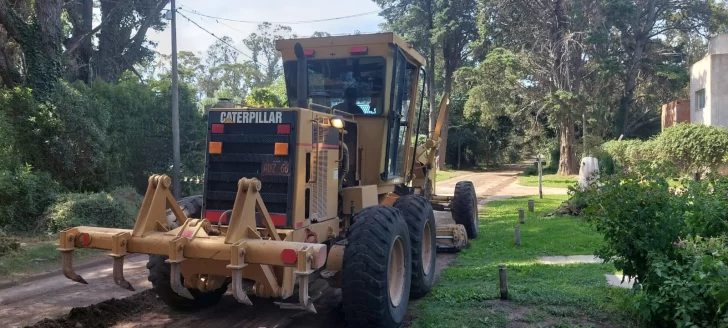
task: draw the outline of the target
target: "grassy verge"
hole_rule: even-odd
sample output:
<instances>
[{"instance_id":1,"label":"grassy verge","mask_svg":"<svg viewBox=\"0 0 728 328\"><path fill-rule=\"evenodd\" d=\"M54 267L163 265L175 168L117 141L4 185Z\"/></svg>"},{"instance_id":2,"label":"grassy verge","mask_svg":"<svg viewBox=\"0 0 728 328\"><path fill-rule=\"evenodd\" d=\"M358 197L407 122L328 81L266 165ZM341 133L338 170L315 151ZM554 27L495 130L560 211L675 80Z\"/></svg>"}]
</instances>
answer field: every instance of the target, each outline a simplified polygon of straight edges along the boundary
<instances>
[{"instance_id":1,"label":"grassy verge","mask_svg":"<svg viewBox=\"0 0 728 328\"><path fill-rule=\"evenodd\" d=\"M61 261L60 254L57 249L59 245L58 244L57 238L45 237L29 237L25 238L20 238L21 246L19 249L0 255L0 283L10 283L31 275L54 270L59 270L61 266ZM77 265L99 258L104 252L100 250L86 249L77 249L74 253L74 264Z\"/></svg>"},{"instance_id":2,"label":"grassy verge","mask_svg":"<svg viewBox=\"0 0 728 328\"><path fill-rule=\"evenodd\" d=\"M480 234L469 249L463 250L451 267L447 268L431 293L416 306L410 327L582 327L586 326L615 327L625 327L633 325L624 302L630 291L608 286L604 274L616 272L612 265L598 264L547 265L536 262L539 256L552 255L591 255L601 242L601 237L576 218L539 218L540 214L556 208L565 197L560 195L544 196L543 200L536 199L536 213L528 213L525 225L520 225L522 246L515 246L513 242L513 228L517 223L517 208L526 208L528 196L492 202L487 205L486 216L481 217ZM502 263L506 264L508 273L509 301L499 301L498 265Z\"/></svg>"},{"instance_id":3,"label":"grassy verge","mask_svg":"<svg viewBox=\"0 0 728 328\"><path fill-rule=\"evenodd\" d=\"M542 175L542 187L550 187L567 188L574 185L578 182L578 176L561 176L553 174L551 175ZM526 186L538 186L538 175L534 176L519 176L519 184Z\"/></svg>"},{"instance_id":4,"label":"grassy verge","mask_svg":"<svg viewBox=\"0 0 728 328\"><path fill-rule=\"evenodd\" d=\"M436 177L436 181L441 181L449 179L454 177L456 175L453 173L454 172L441 170L437 172Z\"/></svg>"}]
</instances>

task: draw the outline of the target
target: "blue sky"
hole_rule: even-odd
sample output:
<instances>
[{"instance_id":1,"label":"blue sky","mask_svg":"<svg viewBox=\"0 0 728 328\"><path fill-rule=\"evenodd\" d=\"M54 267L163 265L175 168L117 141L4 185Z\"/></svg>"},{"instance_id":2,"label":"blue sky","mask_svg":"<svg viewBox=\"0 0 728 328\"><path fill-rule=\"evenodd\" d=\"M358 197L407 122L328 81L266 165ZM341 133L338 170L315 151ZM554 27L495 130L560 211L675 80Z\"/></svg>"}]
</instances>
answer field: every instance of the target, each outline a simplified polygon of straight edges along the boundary
<instances>
[{"instance_id":1,"label":"blue sky","mask_svg":"<svg viewBox=\"0 0 728 328\"><path fill-rule=\"evenodd\" d=\"M188 10L180 12L219 37L228 36L234 40L236 48L248 54L248 50L242 43L242 39L256 30L257 24L221 21L189 13L189 11L195 11L211 16L241 20L286 22L321 19L346 16L379 10L380 9L372 0L256 0L252 1L216 0L177 0L177 7ZM332 34L348 34L358 30L364 33L378 31L382 18L375 13L362 16L322 22L299 24L284 24L293 27L293 32L301 36L309 36L316 31L328 32ZM189 22L183 17L177 14L177 35L178 51L204 52L216 39ZM169 27L163 32L150 31L147 38L158 43L157 51L166 54L171 53L171 36Z\"/></svg>"}]
</instances>

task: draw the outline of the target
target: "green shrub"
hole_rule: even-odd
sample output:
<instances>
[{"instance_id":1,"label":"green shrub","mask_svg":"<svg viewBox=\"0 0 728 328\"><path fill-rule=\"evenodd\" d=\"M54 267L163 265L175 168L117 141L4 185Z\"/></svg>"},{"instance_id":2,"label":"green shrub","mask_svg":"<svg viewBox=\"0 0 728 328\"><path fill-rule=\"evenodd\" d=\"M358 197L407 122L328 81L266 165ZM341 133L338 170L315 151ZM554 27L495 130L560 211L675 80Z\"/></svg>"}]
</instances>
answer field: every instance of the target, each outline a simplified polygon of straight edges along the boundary
<instances>
[{"instance_id":1,"label":"green shrub","mask_svg":"<svg viewBox=\"0 0 728 328\"><path fill-rule=\"evenodd\" d=\"M678 124L666 129L656 138L655 151L663 157L663 159L672 162L684 174L702 173L707 171L714 170L723 162L724 157L728 151L728 129L721 127L698 124Z\"/></svg>"},{"instance_id":2,"label":"green shrub","mask_svg":"<svg viewBox=\"0 0 728 328\"><path fill-rule=\"evenodd\" d=\"M716 238L691 237L675 242L673 247L677 252L676 260L660 255L656 255L650 259L651 264L650 269L642 284L645 291L637 295L635 304L643 318L661 327L725 327L728 323L728 314L725 308L728 301L728 238L724 235Z\"/></svg>"},{"instance_id":3,"label":"green shrub","mask_svg":"<svg viewBox=\"0 0 728 328\"><path fill-rule=\"evenodd\" d=\"M0 228L9 232L33 232L43 229L43 214L46 209L56 198L60 189L59 185L51 179L50 174L33 170L28 165L12 170L0 170Z\"/></svg>"},{"instance_id":4,"label":"green shrub","mask_svg":"<svg viewBox=\"0 0 728 328\"><path fill-rule=\"evenodd\" d=\"M615 162L610 154L602 150L598 149L592 152L592 156L596 157L598 161L599 169L601 174L606 175L610 175L616 173Z\"/></svg>"},{"instance_id":5,"label":"green shrub","mask_svg":"<svg viewBox=\"0 0 728 328\"><path fill-rule=\"evenodd\" d=\"M80 225L119 228L132 228L136 219L141 201L141 196L134 196L129 188L118 188L110 193L69 193L61 195L58 199L49 209L47 215L49 232L54 233L66 228Z\"/></svg>"},{"instance_id":6,"label":"green shrub","mask_svg":"<svg viewBox=\"0 0 728 328\"><path fill-rule=\"evenodd\" d=\"M669 186L668 182L677 176L678 169L671 163L659 164L644 163L631 170L602 178L599 186L593 185L583 192L573 190L572 202L586 207L584 219L603 235L604 243L596 252L599 257L611 262L627 276L636 279L635 289L636 293L635 304L640 315L652 324L662 327L693 327L720 326L718 322L727 318L723 309L728 299L728 272L725 233L728 229L728 203L724 200L728 192L728 177L712 174L699 181L682 180L683 187L676 189Z\"/></svg>"},{"instance_id":7,"label":"green shrub","mask_svg":"<svg viewBox=\"0 0 728 328\"><path fill-rule=\"evenodd\" d=\"M638 281L648 272L648 255L652 252L660 252L671 247L672 243L680 236L686 236L688 229L683 217L687 204L672 192L667 181L670 172L666 167L652 168L642 166L638 169L600 179L601 186L593 185L583 193L577 193L579 201L587 205L585 220L595 227L604 237L605 242L596 253L601 258L613 262L616 268L629 277L636 277Z\"/></svg>"}]
</instances>

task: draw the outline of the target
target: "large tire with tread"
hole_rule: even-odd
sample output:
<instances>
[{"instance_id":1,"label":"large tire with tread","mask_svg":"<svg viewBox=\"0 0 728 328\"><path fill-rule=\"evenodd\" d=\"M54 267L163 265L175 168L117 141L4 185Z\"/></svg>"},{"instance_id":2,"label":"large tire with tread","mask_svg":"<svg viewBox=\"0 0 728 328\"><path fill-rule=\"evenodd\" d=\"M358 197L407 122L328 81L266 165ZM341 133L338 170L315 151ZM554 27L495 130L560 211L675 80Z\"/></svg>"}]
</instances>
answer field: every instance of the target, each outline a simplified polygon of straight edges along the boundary
<instances>
[{"instance_id":1,"label":"large tire with tread","mask_svg":"<svg viewBox=\"0 0 728 328\"><path fill-rule=\"evenodd\" d=\"M401 211L393 207L377 205L365 209L360 212L351 227L344 253L343 268L342 304L346 321L349 327L375 327L388 328L399 327L404 320L409 301L411 270L411 257L409 232Z\"/></svg>"},{"instance_id":2,"label":"large tire with tread","mask_svg":"<svg viewBox=\"0 0 728 328\"><path fill-rule=\"evenodd\" d=\"M214 291L204 292L194 289L188 289L195 299L191 300L177 294L172 288L170 282L171 269L169 264L164 262L169 258L167 256L157 255L149 255L149 260L146 266L149 271L148 279L152 284L153 290L165 304L175 309L188 311L197 309L216 304L227 291L227 283L223 284L220 288ZM200 218L202 207L202 195L196 195L183 198L178 201L178 204L188 218ZM171 210L167 210L167 222L170 229L178 228L176 217L172 214Z\"/></svg>"},{"instance_id":3,"label":"large tire with tread","mask_svg":"<svg viewBox=\"0 0 728 328\"><path fill-rule=\"evenodd\" d=\"M157 294L162 301L173 309L185 311L200 309L218 303L227 290L228 284L224 282L223 286L214 291L206 292L202 292L196 289L188 288L194 299L187 299L177 294L172 288L170 282L170 265L164 262L168 256L154 255L150 255L147 265L149 272L148 280L151 282L153 291Z\"/></svg>"},{"instance_id":4,"label":"large tire with tread","mask_svg":"<svg viewBox=\"0 0 728 328\"><path fill-rule=\"evenodd\" d=\"M425 197L417 195L405 195L397 199L393 206L401 211L407 225L410 236L410 240L412 257L412 268L410 298L419 298L425 296L430 290L433 284L435 275L437 243L436 242L436 224L433 210L431 204Z\"/></svg>"},{"instance_id":5,"label":"large tire with tread","mask_svg":"<svg viewBox=\"0 0 728 328\"><path fill-rule=\"evenodd\" d=\"M478 234L479 227L478 222L478 205L474 185L469 181L461 181L456 184L451 210L452 216L456 224L460 224L464 226L467 234L468 239L476 239Z\"/></svg>"},{"instance_id":6,"label":"large tire with tread","mask_svg":"<svg viewBox=\"0 0 728 328\"><path fill-rule=\"evenodd\" d=\"M187 218L201 218L202 214L203 196L201 195L194 195L179 199L178 204ZM177 219L169 208L166 211L166 217L167 223L170 229L173 229L178 227Z\"/></svg>"}]
</instances>

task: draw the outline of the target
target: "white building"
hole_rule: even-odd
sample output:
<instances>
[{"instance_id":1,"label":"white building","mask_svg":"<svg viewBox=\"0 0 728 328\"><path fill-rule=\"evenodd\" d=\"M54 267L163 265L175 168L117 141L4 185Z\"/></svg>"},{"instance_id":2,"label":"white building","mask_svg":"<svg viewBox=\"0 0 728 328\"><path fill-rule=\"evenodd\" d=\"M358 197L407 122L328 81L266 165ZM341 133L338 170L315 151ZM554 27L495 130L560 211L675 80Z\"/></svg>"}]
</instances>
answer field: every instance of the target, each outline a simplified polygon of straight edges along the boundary
<instances>
[{"instance_id":1,"label":"white building","mask_svg":"<svg viewBox=\"0 0 728 328\"><path fill-rule=\"evenodd\" d=\"M711 125L728 127L728 34L723 34L715 37L710 40L707 55L691 67L690 96L690 117L691 123L699 123Z\"/></svg>"}]
</instances>

